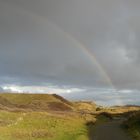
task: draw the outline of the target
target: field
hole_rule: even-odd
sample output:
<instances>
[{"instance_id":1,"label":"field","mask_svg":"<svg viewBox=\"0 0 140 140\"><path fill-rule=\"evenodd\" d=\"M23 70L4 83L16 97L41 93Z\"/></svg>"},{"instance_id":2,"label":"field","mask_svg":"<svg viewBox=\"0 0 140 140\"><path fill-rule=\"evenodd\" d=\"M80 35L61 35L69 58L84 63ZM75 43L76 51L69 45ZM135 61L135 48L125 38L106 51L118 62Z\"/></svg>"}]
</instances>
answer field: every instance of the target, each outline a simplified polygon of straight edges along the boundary
<instances>
[{"instance_id":1,"label":"field","mask_svg":"<svg viewBox=\"0 0 140 140\"><path fill-rule=\"evenodd\" d=\"M55 116L44 112L35 112L23 113L19 112L15 113L16 112L9 112L1 111L0 114L0 140L47 140L88 140L87 131L84 120L81 118L76 118L76 116L73 116L69 117L64 115Z\"/></svg>"},{"instance_id":2,"label":"field","mask_svg":"<svg viewBox=\"0 0 140 140\"><path fill-rule=\"evenodd\" d=\"M11 94L5 93L0 95L0 140L87 140L91 139L92 132L96 126L96 125L101 124L112 119L115 115L115 117L132 111L136 111L140 109L139 107L119 107L105 108L96 106L96 104L92 102L80 101L75 102L71 102L55 94L50 95L46 94ZM135 131L139 131L139 127L134 125ZM131 120L136 120L135 118ZM133 124L135 123L131 123L131 125ZM134 121L129 121L132 122Z\"/></svg>"},{"instance_id":3,"label":"field","mask_svg":"<svg viewBox=\"0 0 140 140\"><path fill-rule=\"evenodd\" d=\"M90 115L84 115L79 112L80 110L81 112L82 103L74 103L70 102L59 96L54 94L53 95L35 94L37 95L29 94L1 94L0 97L0 140L88 140L88 132L86 124L87 120L91 118ZM90 107L90 103L89 106L87 102L82 104L87 105Z\"/></svg>"}]
</instances>

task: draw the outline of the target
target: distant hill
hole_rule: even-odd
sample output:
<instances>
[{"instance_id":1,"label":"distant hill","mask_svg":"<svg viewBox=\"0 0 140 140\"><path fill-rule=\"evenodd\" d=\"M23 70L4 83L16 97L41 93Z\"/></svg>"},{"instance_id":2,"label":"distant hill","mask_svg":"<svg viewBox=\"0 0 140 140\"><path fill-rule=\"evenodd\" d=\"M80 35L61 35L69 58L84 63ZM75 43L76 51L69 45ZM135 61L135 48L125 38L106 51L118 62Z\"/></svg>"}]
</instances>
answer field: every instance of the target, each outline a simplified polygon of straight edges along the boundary
<instances>
[{"instance_id":1,"label":"distant hill","mask_svg":"<svg viewBox=\"0 0 140 140\"><path fill-rule=\"evenodd\" d=\"M136 106L123 106L105 107L101 107L97 106L94 102L86 101L80 101L72 102L56 94L31 94L25 93L21 94L17 93L1 93L0 96L0 110L17 111L58 111L73 111L81 113L94 114L99 114L103 112L106 112L112 114L119 114L127 112L136 111L140 110L140 107Z\"/></svg>"},{"instance_id":2,"label":"distant hill","mask_svg":"<svg viewBox=\"0 0 140 140\"><path fill-rule=\"evenodd\" d=\"M73 110L73 104L62 97L58 95L54 94L50 95L51 94L20 94L12 93L14 94L8 93L2 93L4 94L0 94L0 109L23 109L37 111L45 111L49 110L58 111L68 111Z\"/></svg>"},{"instance_id":3,"label":"distant hill","mask_svg":"<svg viewBox=\"0 0 140 140\"><path fill-rule=\"evenodd\" d=\"M77 111L81 111L89 113L92 113L96 111L97 106L94 102L84 101L78 101L74 103L74 105L77 110Z\"/></svg>"},{"instance_id":4,"label":"distant hill","mask_svg":"<svg viewBox=\"0 0 140 140\"><path fill-rule=\"evenodd\" d=\"M69 101L66 99L56 94L29 94L23 93L25 94L13 93L1 93L0 96L0 108L1 110L16 111L20 110L25 111L72 111L88 113L92 113L96 111L96 105L94 102L82 101L73 102Z\"/></svg>"}]
</instances>

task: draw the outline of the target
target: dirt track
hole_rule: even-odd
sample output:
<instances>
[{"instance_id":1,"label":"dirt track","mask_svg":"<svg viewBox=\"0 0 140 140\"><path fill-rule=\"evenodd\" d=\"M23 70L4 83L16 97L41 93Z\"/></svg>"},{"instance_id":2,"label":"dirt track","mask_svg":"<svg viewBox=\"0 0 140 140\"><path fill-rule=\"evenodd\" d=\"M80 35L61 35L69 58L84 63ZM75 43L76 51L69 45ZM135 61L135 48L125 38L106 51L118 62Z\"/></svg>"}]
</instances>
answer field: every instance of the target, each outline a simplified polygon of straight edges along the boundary
<instances>
[{"instance_id":1,"label":"dirt track","mask_svg":"<svg viewBox=\"0 0 140 140\"><path fill-rule=\"evenodd\" d=\"M120 126L120 121L112 121L110 122L106 122L108 123L101 124L97 126L95 131L96 132L92 133L91 138L90 140L134 140L131 138L124 132Z\"/></svg>"}]
</instances>

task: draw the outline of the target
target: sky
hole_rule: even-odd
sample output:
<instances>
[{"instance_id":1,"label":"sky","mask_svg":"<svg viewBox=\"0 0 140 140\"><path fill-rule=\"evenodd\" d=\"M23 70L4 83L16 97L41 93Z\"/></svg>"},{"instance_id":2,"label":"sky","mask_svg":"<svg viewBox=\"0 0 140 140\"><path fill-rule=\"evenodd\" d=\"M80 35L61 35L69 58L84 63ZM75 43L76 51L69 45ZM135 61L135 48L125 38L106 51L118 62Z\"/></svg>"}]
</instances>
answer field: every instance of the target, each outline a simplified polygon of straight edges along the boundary
<instances>
[{"instance_id":1,"label":"sky","mask_svg":"<svg viewBox=\"0 0 140 140\"><path fill-rule=\"evenodd\" d=\"M102 105L135 104L140 104L140 77L140 13L140 0L66 0L0 0L0 92L16 92L20 93L24 92L33 93L56 93L73 100L92 100Z\"/></svg>"}]
</instances>

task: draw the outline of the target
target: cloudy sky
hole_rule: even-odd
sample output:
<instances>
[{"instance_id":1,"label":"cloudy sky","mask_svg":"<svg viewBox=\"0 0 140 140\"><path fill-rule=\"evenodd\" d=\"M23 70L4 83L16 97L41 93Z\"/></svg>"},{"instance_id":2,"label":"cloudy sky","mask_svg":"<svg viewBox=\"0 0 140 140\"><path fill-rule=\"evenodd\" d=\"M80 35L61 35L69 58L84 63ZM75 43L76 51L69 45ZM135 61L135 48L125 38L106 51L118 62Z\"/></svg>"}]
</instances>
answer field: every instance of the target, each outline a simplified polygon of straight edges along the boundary
<instances>
[{"instance_id":1,"label":"cloudy sky","mask_svg":"<svg viewBox=\"0 0 140 140\"><path fill-rule=\"evenodd\" d=\"M107 105L122 104L140 104L139 97L140 99L140 7L140 0L58 0L0 0L0 92L24 92L47 93L57 93L71 99L83 99L94 100L98 103Z\"/></svg>"}]
</instances>

